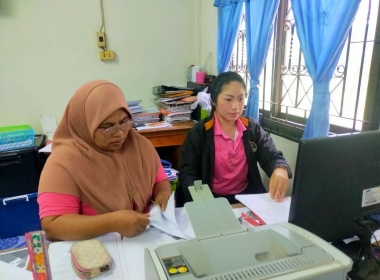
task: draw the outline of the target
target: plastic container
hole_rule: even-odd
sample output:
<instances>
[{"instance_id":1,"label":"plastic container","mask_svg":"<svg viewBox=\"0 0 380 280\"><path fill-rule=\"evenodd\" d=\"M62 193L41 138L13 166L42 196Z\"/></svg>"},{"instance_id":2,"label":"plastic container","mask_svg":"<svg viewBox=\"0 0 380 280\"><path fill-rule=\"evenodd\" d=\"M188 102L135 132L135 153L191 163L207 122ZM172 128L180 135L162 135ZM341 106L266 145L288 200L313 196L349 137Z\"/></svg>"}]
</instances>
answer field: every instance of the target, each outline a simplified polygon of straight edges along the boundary
<instances>
[{"instance_id":1,"label":"plastic container","mask_svg":"<svg viewBox=\"0 0 380 280\"><path fill-rule=\"evenodd\" d=\"M196 83L200 83L203 84L205 80L205 72L197 72L196 75Z\"/></svg>"},{"instance_id":2,"label":"plastic container","mask_svg":"<svg viewBox=\"0 0 380 280\"><path fill-rule=\"evenodd\" d=\"M196 82L196 73L200 71L201 67L202 66L192 66L191 69L192 77L191 75L191 80L192 82Z\"/></svg>"},{"instance_id":3,"label":"plastic container","mask_svg":"<svg viewBox=\"0 0 380 280\"><path fill-rule=\"evenodd\" d=\"M171 186L173 192L176 191L176 185L178 181L178 178L174 179L176 180L170 182Z\"/></svg>"},{"instance_id":4,"label":"plastic container","mask_svg":"<svg viewBox=\"0 0 380 280\"><path fill-rule=\"evenodd\" d=\"M0 219L1 223L0 232L0 238L5 238L23 235L28 232L42 229L39 217L39 209L37 201L37 193L33 193L20 196L11 197L5 198L0 198Z\"/></svg>"},{"instance_id":5,"label":"plastic container","mask_svg":"<svg viewBox=\"0 0 380 280\"><path fill-rule=\"evenodd\" d=\"M0 152L5 151L18 149L22 148L33 147L34 145L34 139L35 133L33 129L28 125L20 125L18 126L0 127Z\"/></svg>"},{"instance_id":6,"label":"plastic container","mask_svg":"<svg viewBox=\"0 0 380 280\"><path fill-rule=\"evenodd\" d=\"M210 115L211 111L210 110L202 109L201 108L200 117L201 120L206 118Z\"/></svg>"},{"instance_id":7,"label":"plastic container","mask_svg":"<svg viewBox=\"0 0 380 280\"><path fill-rule=\"evenodd\" d=\"M42 169L46 160L46 156L42 153L38 153L38 150L44 146L45 140L45 135L40 135L35 138L33 147L9 151L0 152L0 198L10 197L37 192L38 188L39 180Z\"/></svg>"}]
</instances>

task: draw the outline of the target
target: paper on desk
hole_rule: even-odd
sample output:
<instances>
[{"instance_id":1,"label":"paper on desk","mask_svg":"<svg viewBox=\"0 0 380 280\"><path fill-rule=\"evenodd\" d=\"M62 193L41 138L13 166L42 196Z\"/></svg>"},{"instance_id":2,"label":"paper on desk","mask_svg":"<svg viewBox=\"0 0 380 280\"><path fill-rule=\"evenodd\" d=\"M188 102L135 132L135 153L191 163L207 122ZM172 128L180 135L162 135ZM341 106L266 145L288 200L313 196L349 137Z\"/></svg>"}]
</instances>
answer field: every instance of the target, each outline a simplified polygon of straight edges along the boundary
<instances>
[{"instance_id":1,"label":"paper on desk","mask_svg":"<svg viewBox=\"0 0 380 280\"><path fill-rule=\"evenodd\" d=\"M177 222L176 215L174 199L174 191L168 201L166 209L164 213L158 205L153 205L150 211L150 225L170 234L182 238L187 239L189 238L181 229ZM183 216L181 220L183 223Z\"/></svg>"},{"instance_id":2,"label":"paper on desk","mask_svg":"<svg viewBox=\"0 0 380 280\"><path fill-rule=\"evenodd\" d=\"M33 280L33 277L32 272L26 270L12 265L8 263L0 261L0 280Z\"/></svg>"},{"instance_id":3,"label":"paper on desk","mask_svg":"<svg viewBox=\"0 0 380 280\"><path fill-rule=\"evenodd\" d=\"M51 153L52 149L52 143L51 143L47 145L43 148L39 150L39 153Z\"/></svg>"},{"instance_id":4,"label":"paper on desk","mask_svg":"<svg viewBox=\"0 0 380 280\"><path fill-rule=\"evenodd\" d=\"M125 259L125 263L127 276L125 279L137 280L141 280L145 279L145 277L144 248L177 241L172 237L162 233L158 229L154 228L148 228L145 232L137 236L130 238L126 238L124 237L122 242Z\"/></svg>"},{"instance_id":5,"label":"paper on desk","mask_svg":"<svg viewBox=\"0 0 380 280\"><path fill-rule=\"evenodd\" d=\"M75 273L72 267L71 263L71 259L70 248L76 242L70 241L64 241L50 244L49 249L49 255L52 277L55 280L80 279ZM126 276L125 262L122 244L120 234L116 233L112 233L96 238L96 239L102 242L110 254L113 260L110 266L110 270L99 276L95 279L102 280L100 279L117 280L128 279Z\"/></svg>"},{"instance_id":6,"label":"paper on desk","mask_svg":"<svg viewBox=\"0 0 380 280\"><path fill-rule=\"evenodd\" d=\"M27 249L28 248L20 248L22 249L12 250L4 253L0 253L0 261L7 263L22 269L26 270L29 262L29 255Z\"/></svg>"},{"instance_id":7,"label":"paper on desk","mask_svg":"<svg viewBox=\"0 0 380 280\"><path fill-rule=\"evenodd\" d=\"M175 216L177 224L181 232L190 238L195 238L195 234L193 229L189 218L185 208L183 207L178 207L180 208L175 208Z\"/></svg>"},{"instance_id":8,"label":"paper on desk","mask_svg":"<svg viewBox=\"0 0 380 280\"><path fill-rule=\"evenodd\" d=\"M171 123L163 122L158 122L154 123L147 123L142 126L135 128L138 130L145 130L156 129L163 128L172 127L172 125Z\"/></svg>"},{"instance_id":9,"label":"paper on desk","mask_svg":"<svg viewBox=\"0 0 380 280\"><path fill-rule=\"evenodd\" d=\"M286 196L283 203L277 203L271 199L269 193L264 194L240 195L236 195L235 198L241 202L263 220L267 224L272 224L282 222L288 222L288 219L290 210L291 198Z\"/></svg>"}]
</instances>

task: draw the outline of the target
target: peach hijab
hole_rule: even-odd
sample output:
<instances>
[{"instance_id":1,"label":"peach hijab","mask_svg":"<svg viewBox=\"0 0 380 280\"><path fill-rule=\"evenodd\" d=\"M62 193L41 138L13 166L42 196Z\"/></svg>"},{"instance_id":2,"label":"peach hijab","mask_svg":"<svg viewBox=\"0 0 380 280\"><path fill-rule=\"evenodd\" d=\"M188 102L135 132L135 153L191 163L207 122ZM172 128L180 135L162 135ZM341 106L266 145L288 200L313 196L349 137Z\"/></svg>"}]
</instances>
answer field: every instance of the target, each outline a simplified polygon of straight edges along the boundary
<instances>
[{"instance_id":1,"label":"peach hijab","mask_svg":"<svg viewBox=\"0 0 380 280\"><path fill-rule=\"evenodd\" d=\"M64 115L54 135L52 153L46 163L40 178L39 193L51 192L75 196L101 214L125 209L132 210L135 203L140 213L149 202L150 196L160 164L159 158L152 144L144 137L134 130L130 128L123 145L119 151L113 152L101 150L94 142L94 134L97 128L107 117L120 108L124 108L131 118L131 115L123 93L117 86L107 81L97 80L82 85L76 92L67 105Z\"/></svg>"}]
</instances>

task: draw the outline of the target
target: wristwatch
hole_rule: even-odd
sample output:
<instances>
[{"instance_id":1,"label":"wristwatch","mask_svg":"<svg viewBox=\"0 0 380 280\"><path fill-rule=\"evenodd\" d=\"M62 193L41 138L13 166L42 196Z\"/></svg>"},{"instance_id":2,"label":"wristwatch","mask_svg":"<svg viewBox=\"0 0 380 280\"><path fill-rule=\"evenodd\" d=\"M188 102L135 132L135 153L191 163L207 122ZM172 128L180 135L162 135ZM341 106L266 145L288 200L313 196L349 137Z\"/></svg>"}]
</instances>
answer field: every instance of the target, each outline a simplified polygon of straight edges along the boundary
<instances>
[{"instance_id":1,"label":"wristwatch","mask_svg":"<svg viewBox=\"0 0 380 280\"><path fill-rule=\"evenodd\" d=\"M285 166L278 166L274 169L279 168L281 168L285 170L287 172L288 172L288 168Z\"/></svg>"}]
</instances>

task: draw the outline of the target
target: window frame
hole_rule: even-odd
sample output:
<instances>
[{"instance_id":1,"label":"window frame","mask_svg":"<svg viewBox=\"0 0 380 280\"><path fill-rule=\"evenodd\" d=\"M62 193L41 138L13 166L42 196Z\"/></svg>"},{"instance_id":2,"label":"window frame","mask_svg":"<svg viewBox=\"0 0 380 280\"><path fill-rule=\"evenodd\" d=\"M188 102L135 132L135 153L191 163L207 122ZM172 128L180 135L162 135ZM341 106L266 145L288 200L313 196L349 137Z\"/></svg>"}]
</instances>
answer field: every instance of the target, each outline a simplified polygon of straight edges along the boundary
<instances>
[{"instance_id":1,"label":"window frame","mask_svg":"<svg viewBox=\"0 0 380 280\"><path fill-rule=\"evenodd\" d=\"M288 9L288 0L281 0L278 9L274 26L274 57L272 75L272 89L270 110L259 109L260 124L266 131L296 142L300 141L307 121L306 112L304 117L300 117L293 115L281 112L280 107L285 105L279 105L282 95L281 67L284 63L285 55L285 48L286 38L284 28L286 12ZM377 18L375 36L368 83L363 119L362 131L373 130L379 129L380 125L380 70L379 72L380 63L380 4ZM361 130L330 124L330 135L357 132ZM264 80L266 72L264 67ZM237 71L237 69L232 69L232 71Z\"/></svg>"}]
</instances>

